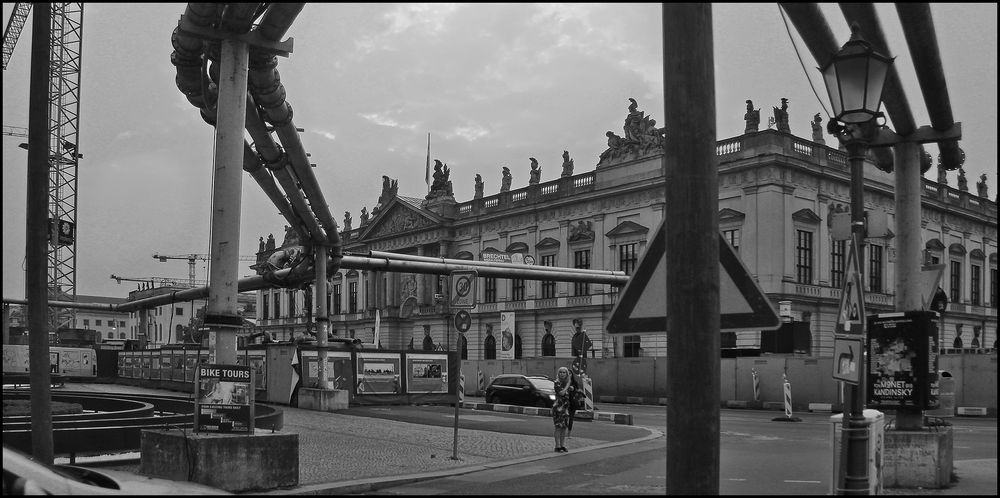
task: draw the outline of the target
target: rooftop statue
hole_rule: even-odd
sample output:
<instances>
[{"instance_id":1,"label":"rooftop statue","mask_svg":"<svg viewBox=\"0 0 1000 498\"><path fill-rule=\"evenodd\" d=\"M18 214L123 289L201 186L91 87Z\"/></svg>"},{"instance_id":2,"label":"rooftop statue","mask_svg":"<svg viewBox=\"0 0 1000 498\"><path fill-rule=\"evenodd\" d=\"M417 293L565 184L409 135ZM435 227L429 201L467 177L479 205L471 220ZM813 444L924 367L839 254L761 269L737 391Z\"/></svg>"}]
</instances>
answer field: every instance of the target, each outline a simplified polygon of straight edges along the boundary
<instances>
[{"instance_id":1,"label":"rooftop statue","mask_svg":"<svg viewBox=\"0 0 1000 498\"><path fill-rule=\"evenodd\" d=\"M781 132L790 133L788 118L788 98L781 98L781 107L773 107L774 112L774 116L772 123L776 125L778 131Z\"/></svg>"},{"instance_id":2,"label":"rooftop statue","mask_svg":"<svg viewBox=\"0 0 1000 498\"><path fill-rule=\"evenodd\" d=\"M624 125L624 137L618 135L611 131L607 131L608 143L608 149L601 153L598 168L608 163L636 159L661 152L665 141L665 128L656 128L656 121L645 115L644 111L639 111L635 99L630 98L629 112ZM568 155L564 154L564 162Z\"/></svg>"},{"instance_id":3,"label":"rooftop statue","mask_svg":"<svg viewBox=\"0 0 1000 498\"><path fill-rule=\"evenodd\" d=\"M988 199L988 186L986 182L987 180L987 176L985 173L980 176L980 181L976 183L978 196L985 199Z\"/></svg>"},{"instance_id":4,"label":"rooftop statue","mask_svg":"<svg viewBox=\"0 0 1000 498\"><path fill-rule=\"evenodd\" d=\"M512 180L512 175L508 167L504 166L502 169L502 180L500 192L505 192L509 191L511 186Z\"/></svg>"},{"instance_id":5,"label":"rooftop statue","mask_svg":"<svg viewBox=\"0 0 1000 498\"><path fill-rule=\"evenodd\" d=\"M534 185L540 183L541 170L536 159L532 157L533 158L529 158L531 165L530 175L529 180L529 185Z\"/></svg>"},{"instance_id":6,"label":"rooftop statue","mask_svg":"<svg viewBox=\"0 0 1000 498\"><path fill-rule=\"evenodd\" d=\"M759 131L760 115L760 109L753 109L753 104L751 100L746 100L747 107L746 108L746 112L744 116L745 122L746 120L745 134Z\"/></svg>"},{"instance_id":7,"label":"rooftop statue","mask_svg":"<svg viewBox=\"0 0 1000 498\"><path fill-rule=\"evenodd\" d=\"M426 197L428 199L443 196L453 196L453 188L450 179L450 170L446 164L442 164L440 160L435 159L435 163L433 175L433 182L430 191Z\"/></svg>"},{"instance_id":8,"label":"rooftop statue","mask_svg":"<svg viewBox=\"0 0 1000 498\"><path fill-rule=\"evenodd\" d=\"M475 174L475 190L474 199L478 199L483 197L484 187L484 183L480 174Z\"/></svg>"},{"instance_id":9,"label":"rooftop statue","mask_svg":"<svg viewBox=\"0 0 1000 498\"><path fill-rule=\"evenodd\" d=\"M568 151L564 150L562 155L563 159L561 177L573 176L574 164L573 160L569 156Z\"/></svg>"},{"instance_id":10,"label":"rooftop statue","mask_svg":"<svg viewBox=\"0 0 1000 498\"><path fill-rule=\"evenodd\" d=\"M820 113L816 113L811 123L812 131L812 138L814 142L821 144L826 144L823 136L823 128L821 124L822 121Z\"/></svg>"}]
</instances>

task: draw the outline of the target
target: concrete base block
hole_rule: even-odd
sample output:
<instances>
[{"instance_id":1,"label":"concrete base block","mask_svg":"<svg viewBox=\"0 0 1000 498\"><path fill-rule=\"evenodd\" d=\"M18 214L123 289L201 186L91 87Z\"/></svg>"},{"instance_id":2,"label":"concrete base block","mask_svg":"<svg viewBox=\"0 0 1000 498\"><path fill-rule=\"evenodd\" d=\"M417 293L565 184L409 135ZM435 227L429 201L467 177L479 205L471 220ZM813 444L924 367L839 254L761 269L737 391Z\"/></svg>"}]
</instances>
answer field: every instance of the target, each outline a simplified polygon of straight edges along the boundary
<instances>
[{"instance_id":1,"label":"concrete base block","mask_svg":"<svg viewBox=\"0 0 1000 498\"><path fill-rule=\"evenodd\" d=\"M261 430L253 435L181 432L176 430L143 430L141 436L141 459L139 473L144 475L182 481L196 482L232 492L263 490L299 485L299 448L298 435L290 433L275 433Z\"/></svg>"},{"instance_id":2,"label":"concrete base block","mask_svg":"<svg viewBox=\"0 0 1000 498\"><path fill-rule=\"evenodd\" d=\"M937 489L950 487L950 480L953 468L953 427L945 427L934 431L926 430L912 431L886 430L885 435L885 450L883 460L883 482L885 487L908 488L932 488Z\"/></svg>"},{"instance_id":3,"label":"concrete base block","mask_svg":"<svg viewBox=\"0 0 1000 498\"><path fill-rule=\"evenodd\" d=\"M318 411L331 412L338 410L343 410L349 408L349 392L345 390L322 389L310 388L300 388L298 396L298 408Z\"/></svg>"}]
</instances>

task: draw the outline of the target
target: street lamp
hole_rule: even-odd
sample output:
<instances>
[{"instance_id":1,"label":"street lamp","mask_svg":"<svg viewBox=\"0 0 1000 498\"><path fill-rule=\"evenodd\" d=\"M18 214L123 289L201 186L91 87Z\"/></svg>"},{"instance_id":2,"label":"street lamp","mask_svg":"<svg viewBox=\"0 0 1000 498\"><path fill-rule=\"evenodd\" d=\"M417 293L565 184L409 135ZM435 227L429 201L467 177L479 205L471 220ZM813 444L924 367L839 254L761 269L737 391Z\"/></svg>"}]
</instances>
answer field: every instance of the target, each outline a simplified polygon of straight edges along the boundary
<instances>
[{"instance_id":1,"label":"street lamp","mask_svg":"<svg viewBox=\"0 0 1000 498\"><path fill-rule=\"evenodd\" d=\"M879 129L878 118L884 117L880 110L884 82L894 59L881 55L862 38L858 25L853 23L851 39L820 69L832 104L834 116L828 123L828 131L839 139L847 148L851 177L851 234L859 249L858 262L863 262L863 244L866 230L864 220L864 178L863 167L868 145L875 137ZM851 387L849 412L845 417L842 435L847 446L842 452L837 494L869 494L869 482L867 457L868 435L867 423L863 413L866 375L866 363L861 361L859 383ZM864 264L859 264L860 271Z\"/></svg>"}]
</instances>

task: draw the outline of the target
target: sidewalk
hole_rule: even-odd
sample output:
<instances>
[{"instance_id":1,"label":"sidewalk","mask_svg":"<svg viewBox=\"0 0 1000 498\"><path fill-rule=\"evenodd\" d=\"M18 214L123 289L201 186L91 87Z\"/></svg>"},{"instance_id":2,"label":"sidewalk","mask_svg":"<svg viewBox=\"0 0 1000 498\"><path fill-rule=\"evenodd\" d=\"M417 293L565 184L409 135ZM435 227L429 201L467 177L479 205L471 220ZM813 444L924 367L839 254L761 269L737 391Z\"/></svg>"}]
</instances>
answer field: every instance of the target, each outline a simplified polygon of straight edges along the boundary
<instances>
[{"instance_id":1,"label":"sidewalk","mask_svg":"<svg viewBox=\"0 0 1000 498\"><path fill-rule=\"evenodd\" d=\"M458 460L453 460L455 436L453 426L436 426L350 415L343 412L320 412L279 405L283 413L283 432L299 434L299 487L264 491L251 494L287 495L302 494L342 494L372 491L382 487L471 472L562 455L553 451L552 435L543 436L458 428ZM662 433L645 428L628 426L625 432L631 435L611 441L573 437L566 445L574 452L589 451L662 437ZM183 394L173 392L113 384L74 384L67 385L66 390L83 391L163 394ZM117 468L137 473L138 468L136 464ZM477 417L491 417L488 411ZM593 422L593 424L608 424L614 422Z\"/></svg>"}]
</instances>

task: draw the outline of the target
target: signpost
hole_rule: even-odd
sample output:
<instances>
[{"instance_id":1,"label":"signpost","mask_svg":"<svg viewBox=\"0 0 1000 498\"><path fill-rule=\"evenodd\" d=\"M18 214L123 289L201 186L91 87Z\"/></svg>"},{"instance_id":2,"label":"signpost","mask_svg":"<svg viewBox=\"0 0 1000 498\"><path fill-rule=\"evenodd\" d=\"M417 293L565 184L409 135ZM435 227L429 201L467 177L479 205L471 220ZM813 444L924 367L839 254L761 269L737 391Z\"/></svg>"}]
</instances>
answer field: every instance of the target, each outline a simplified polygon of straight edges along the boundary
<instances>
[{"instance_id":1,"label":"signpost","mask_svg":"<svg viewBox=\"0 0 1000 498\"><path fill-rule=\"evenodd\" d=\"M865 315L864 300L864 293L859 265L857 256L858 250L856 242L851 242L846 268L845 281L842 293L835 332L837 334L845 334L855 336L863 336Z\"/></svg>"},{"instance_id":2,"label":"signpost","mask_svg":"<svg viewBox=\"0 0 1000 498\"><path fill-rule=\"evenodd\" d=\"M463 310L474 309L476 305L476 284L478 277L478 272L474 270L456 270L451 272L451 308Z\"/></svg>"},{"instance_id":3,"label":"signpost","mask_svg":"<svg viewBox=\"0 0 1000 498\"><path fill-rule=\"evenodd\" d=\"M666 281L666 244L664 224L662 220L653 239L638 263L635 271L623 289L612 311L607 327L608 333L615 334L664 331L666 327L665 288L662 283ZM719 279L720 313L720 331L751 330L772 330L781 327L781 321L767 297L760 288L736 253L720 233L719 248L720 275Z\"/></svg>"}]
</instances>

